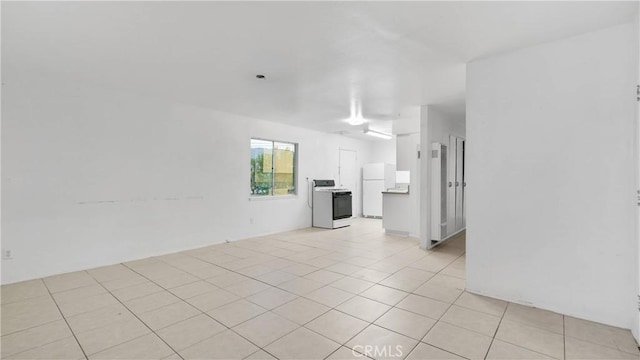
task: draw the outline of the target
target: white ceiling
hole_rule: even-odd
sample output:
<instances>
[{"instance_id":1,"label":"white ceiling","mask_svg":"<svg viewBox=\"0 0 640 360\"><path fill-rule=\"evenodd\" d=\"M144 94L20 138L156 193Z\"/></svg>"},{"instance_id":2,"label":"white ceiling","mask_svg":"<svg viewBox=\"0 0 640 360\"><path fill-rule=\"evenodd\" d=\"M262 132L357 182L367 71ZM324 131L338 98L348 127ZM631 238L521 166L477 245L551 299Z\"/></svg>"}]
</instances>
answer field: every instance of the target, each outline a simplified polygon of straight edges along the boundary
<instances>
[{"instance_id":1,"label":"white ceiling","mask_svg":"<svg viewBox=\"0 0 640 360\"><path fill-rule=\"evenodd\" d=\"M350 115L350 103L354 100L362 104L362 113L372 128L390 132L391 120L415 114L416 106L437 103L441 109L460 116L464 115L465 63L476 58L632 21L637 11L637 2L249 2L2 2L2 71L23 67L59 73L71 77L181 102L331 132L354 131L344 120ZM264 74L267 79L257 80L255 74Z\"/></svg>"}]
</instances>

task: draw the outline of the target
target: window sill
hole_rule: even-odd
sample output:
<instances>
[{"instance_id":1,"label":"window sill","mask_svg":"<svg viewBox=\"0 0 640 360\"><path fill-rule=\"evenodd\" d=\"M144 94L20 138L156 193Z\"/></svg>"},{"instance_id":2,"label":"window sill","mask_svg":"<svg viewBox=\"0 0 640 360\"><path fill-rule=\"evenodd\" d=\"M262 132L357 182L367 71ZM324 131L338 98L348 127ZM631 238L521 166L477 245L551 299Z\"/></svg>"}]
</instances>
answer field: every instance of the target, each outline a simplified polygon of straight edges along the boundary
<instances>
[{"instance_id":1,"label":"window sill","mask_svg":"<svg viewBox=\"0 0 640 360\"><path fill-rule=\"evenodd\" d=\"M276 200L297 199L299 195L278 195L272 196L274 195L269 195L267 196L251 196L249 197L249 201L257 201Z\"/></svg>"}]
</instances>

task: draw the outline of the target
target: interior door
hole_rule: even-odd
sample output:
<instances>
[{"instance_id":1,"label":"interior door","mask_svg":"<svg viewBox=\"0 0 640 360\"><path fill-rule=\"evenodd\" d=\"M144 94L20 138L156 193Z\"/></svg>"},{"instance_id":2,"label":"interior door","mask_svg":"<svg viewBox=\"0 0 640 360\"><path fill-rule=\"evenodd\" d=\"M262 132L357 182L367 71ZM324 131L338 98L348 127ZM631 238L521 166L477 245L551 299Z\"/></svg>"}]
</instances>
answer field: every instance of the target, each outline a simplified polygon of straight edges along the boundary
<instances>
[{"instance_id":1,"label":"interior door","mask_svg":"<svg viewBox=\"0 0 640 360\"><path fill-rule=\"evenodd\" d=\"M449 138L448 154L447 179L446 187L447 186L447 235L453 234L457 229L455 224L456 220L456 190L455 183L457 167L456 165L457 153L457 137L451 135Z\"/></svg>"},{"instance_id":2,"label":"interior door","mask_svg":"<svg viewBox=\"0 0 640 360\"><path fill-rule=\"evenodd\" d=\"M455 216L455 224L456 232L464 227L464 215L463 217L464 209L464 140L460 138L456 138L456 170L455 185L456 193Z\"/></svg>"},{"instance_id":3,"label":"interior door","mask_svg":"<svg viewBox=\"0 0 640 360\"><path fill-rule=\"evenodd\" d=\"M462 198L463 196L462 203L462 228L466 228L466 210L467 206L466 201L467 201L466 196L466 185L467 187L465 169L466 169L465 165L466 161L466 139L463 144L463 161L462 172L463 170L462 179Z\"/></svg>"},{"instance_id":4,"label":"interior door","mask_svg":"<svg viewBox=\"0 0 640 360\"><path fill-rule=\"evenodd\" d=\"M353 150L341 149L339 151L339 187L348 189L352 191L353 195L352 199L356 199L358 179L357 152ZM352 204L352 213L356 213L353 208L353 201Z\"/></svg>"},{"instance_id":5,"label":"interior door","mask_svg":"<svg viewBox=\"0 0 640 360\"><path fill-rule=\"evenodd\" d=\"M448 178L448 169L447 146L440 143L433 143L431 149L431 241L440 241L447 237L449 232L448 228L451 224L448 224L447 194L450 190L447 186Z\"/></svg>"}]
</instances>

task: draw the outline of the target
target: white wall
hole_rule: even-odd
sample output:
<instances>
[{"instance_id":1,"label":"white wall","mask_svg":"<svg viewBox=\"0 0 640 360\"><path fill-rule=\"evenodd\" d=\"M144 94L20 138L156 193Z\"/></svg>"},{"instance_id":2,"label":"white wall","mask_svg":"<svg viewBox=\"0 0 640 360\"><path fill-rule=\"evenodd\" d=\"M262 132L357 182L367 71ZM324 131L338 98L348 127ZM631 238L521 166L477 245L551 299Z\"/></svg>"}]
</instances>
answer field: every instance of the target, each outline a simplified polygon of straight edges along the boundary
<instances>
[{"instance_id":1,"label":"white wall","mask_svg":"<svg viewBox=\"0 0 640 360\"><path fill-rule=\"evenodd\" d=\"M436 105L424 105L421 110L421 130L420 134L421 140L421 152L427 156L421 157L421 189L425 190L421 192L420 205L420 247L427 248L431 238L429 221L431 217L431 144L435 142L446 144L450 152L449 139L449 135L465 138L465 118L448 115L438 110ZM452 159L451 154L447 158Z\"/></svg>"},{"instance_id":2,"label":"white wall","mask_svg":"<svg viewBox=\"0 0 640 360\"><path fill-rule=\"evenodd\" d=\"M420 164L417 155L420 142L420 133L405 134L397 135L396 139L397 147L396 158L397 156L397 171L410 171L410 179L408 200L410 205L406 212L409 217L409 236L419 238L420 236L420 209L419 205L420 193Z\"/></svg>"},{"instance_id":3,"label":"white wall","mask_svg":"<svg viewBox=\"0 0 640 360\"><path fill-rule=\"evenodd\" d=\"M636 102L636 136L635 140L636 156L636 187L637 191L640 191L640 102ZM636 15L635 27L636 37L636 59L637 75L636 73L637 84L640 84L640 7L638 7L638 11ZM638 270L638 281L636 285L636 294L640 294L640 205L636 209L636 240L638 244ZM636 340L640 343L640 310L639 308L634 317L634 322L632 326L632 332ZM640 203L640 193L637 193L638 200Z\"/></svg>"},{"instance_id":4,"label":"white wall","mask_svg":"<svg viewBox=\"0 0 640 360\"><path fill-rule=\"evenodd\" d=\"M420 114L421 110L419 106L414 106L404 109L399 118L393 121L393 132L396 136L395 162L397 171L410 171L409 197L408 201L410 205L407 214L409 217L409 236L420 238L420 209L419 205L420 195L420 162L417 157L417 153L420 143Z\"/></svg>"},{"instance_id":5,"label":"white wall","mask_svg":"<svg viewBox=\"0 0 640 360\"><path fill-rule=\"evenodd\" d=\"M467 71L467 290L474 292L630 329L637 313L636 304L638 243L634 235L635 223L635 86L637 67L637 33L632 23L563 40L531 47L469 64Z\"/></svg>"},{"instance_id":6,"label":"white wall","mask_svg":"<svg viewBox=\"0 0 640 360\"><path fill-rule=\"evenodd\" d=\"M449 143L449 136L453 135L458 137L465 138L466 132L466 124L464 116L452 116L439 111L436 106L428 105L423 107L423 113L426 113L427 119L427 134L429 143L438 142L448 145Z\"/></svg>"},{"instance_id":7,"label":"white wall","mask_svg":"<svg viewBox=\"0 0 640 360\"><path fill-rule=\"evenodd\" d=\"M379 163L396 164L396 136L394 138L387 140L374 141L370 142L370 161L373 163Z\"/></svg>"},{"instance_id":8,"label":"white wall","mask_svg":"<svg viewBox=\"0 0 640 360\"><path fill-rule=\"evenodd\" d=\"M418 133L420 132L421 112L421 106L414 106L406 109L401 113L399 114L399 118L393 121L393 126L392 126L394 134L405 134Z\"/></svg>"},{"instance_id":9,"label":"white wall","mask_svg":"<svg viewBox=\"0 0 640 360\"><path fill-rule=\"evenodd\" d=\"M170 102L46 75L3 68L2 127L2 247L13 251L14 259L2 261L2 284L109 264L269 233L311 226L311 212L307 205L307 187L305 178L338 178L338 148L356 149L360 165L370 162L371 143L328 134ZM249 201L249 141L251 137L271 138L299 143L299 197L288 199ZM361 195L357 193L355 214L360 214Z\"/></svg>"}]
</instances>

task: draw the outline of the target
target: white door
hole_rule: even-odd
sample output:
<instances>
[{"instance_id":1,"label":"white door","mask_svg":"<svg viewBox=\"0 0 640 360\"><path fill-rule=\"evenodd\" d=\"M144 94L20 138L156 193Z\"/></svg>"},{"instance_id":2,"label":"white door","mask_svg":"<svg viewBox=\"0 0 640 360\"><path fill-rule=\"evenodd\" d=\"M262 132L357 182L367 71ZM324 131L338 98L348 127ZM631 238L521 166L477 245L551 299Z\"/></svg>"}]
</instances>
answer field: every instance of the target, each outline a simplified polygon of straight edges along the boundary
<instances>
[{"instance_id":1,"label":"white door","mask_svg":"<svg viewBox=\"0 0 640 360\"><path fill-rule=\"evenodd\" d=\"M356 199L357 189L359 174L357 163L357 152L353 150L341 149L339 151L339 187L351 190L353 195L351 199ZM352 212L355 216L356 213L352 202Z\"/></svg>"},{"instance_id":2,"label":"white door","mask_svg":"<svg viewBox=\"0 0 640 360\"><path fill-rule=\"evenodd\" d=\"M461 230L464 226L464 155L464 146L465 144L463 139L457 137L456 146L456 176L455 180L456 194L456 204L455 208L456 216L455 225L456 231Z\"/></svg>"},{"instance_id":3,"label":"white door","mask_svg":"<svg viewBox=\"0 0 640 360\"><path fill-rule=\"evenodd\" d=\"M448 159L447 192L447 235L450 235L462 229L466 226L465 215L465 190L464 167L464 156L465 140L455 136L449 136L449 143Z\"/></svg>"},{"instance_id":4,"label":"white door","mask_svg":"<svg viewBox=\"0 0 640 360\"><path fill-rule=\"evenodd\" d=\"M457 137L453 136L450 136L448 150L448 160L447 169L448 173L447 178L447 230L447 236L457 231L456 224L456 189L455 184L457 165L456 167L457 151Z\"/></svg>"},{"instance_id":5,"label":"white door","mask_svg":"<svg viewBox=\"0 0 640 360\"><path fill-rule=\"evenodd\" d=\"M448 209L447 194L450 190L447 186L448 180L448 171L447 146L443 144L433 142L431 150L431 240L441 241L446 238L449 232L448 228L452 225L447 223L448 219Z\"/></svg>"}]
</instances>

